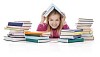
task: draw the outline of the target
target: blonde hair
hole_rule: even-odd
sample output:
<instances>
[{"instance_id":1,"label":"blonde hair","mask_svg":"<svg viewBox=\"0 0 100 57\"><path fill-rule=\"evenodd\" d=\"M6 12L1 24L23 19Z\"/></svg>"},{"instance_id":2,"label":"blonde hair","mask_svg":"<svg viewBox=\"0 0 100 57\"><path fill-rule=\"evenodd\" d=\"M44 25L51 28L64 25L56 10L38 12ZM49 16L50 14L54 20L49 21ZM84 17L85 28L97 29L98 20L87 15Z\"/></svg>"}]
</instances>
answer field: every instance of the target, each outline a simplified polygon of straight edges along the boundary
<instances>
[{"instance_id":1,"label":"blonde hair","mask_svg":"<svg viewBox=\"0 0 100 57\"><path fill-rule=\"evenodd\" d=\"M46 22L48 25L47 30L49 33L50 31L52 35L53 34L52 31L52 29L50 25L49 24L49 17L53 14L58 14L60 17L60 22L58 27L56 28L57 32L57 34L58 32L60 36L60 32L61 30L63 25L62 20L61 21L62 16L58 11L54 9L54 10L50 12L50 13L47 17Z\"/></svg>"}]
</instances>

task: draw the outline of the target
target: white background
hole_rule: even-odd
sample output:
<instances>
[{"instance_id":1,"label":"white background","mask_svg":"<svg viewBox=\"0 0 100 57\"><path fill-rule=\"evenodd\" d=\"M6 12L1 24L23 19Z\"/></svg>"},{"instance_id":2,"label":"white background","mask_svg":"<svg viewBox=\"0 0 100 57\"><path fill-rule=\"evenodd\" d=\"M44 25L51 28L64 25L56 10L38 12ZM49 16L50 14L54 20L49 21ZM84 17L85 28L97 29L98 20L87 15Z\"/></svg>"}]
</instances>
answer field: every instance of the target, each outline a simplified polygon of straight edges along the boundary
<instances>
[{"instance_id":1,"label":"white background","mask_svg":"<svg viewBox=\"0 0 100 57\"><path fill-rule=\"evenodd\" d=\"M34 57L65 57L100 57L100 32L100 25L99 27L100 21L99 22L100 16L100 4L99 0L0 0L0 57L2 56L3 57ZM67 24L68 24L71 29L76 28L76 26L75 24L78 20L78 18L92 18L94 21L94 23L92 27L93 31L93 36L94 34L95 40L93 41L91 41L79 43L48 43L42 43L36 44L38 43L22 42L12 42L4 41L3 38L4 38L3 36L7 34L9 32L8 30L4 30L4 27L6 27L8 22L11 21L28 20L32 22L32 28L29 30L34 31L36 31L36 29L41 19L41 15L44 10L46 10L51 3L54 3L61 11L65 13L67 18L66 19Z\"/></svg>"}]
</instances>

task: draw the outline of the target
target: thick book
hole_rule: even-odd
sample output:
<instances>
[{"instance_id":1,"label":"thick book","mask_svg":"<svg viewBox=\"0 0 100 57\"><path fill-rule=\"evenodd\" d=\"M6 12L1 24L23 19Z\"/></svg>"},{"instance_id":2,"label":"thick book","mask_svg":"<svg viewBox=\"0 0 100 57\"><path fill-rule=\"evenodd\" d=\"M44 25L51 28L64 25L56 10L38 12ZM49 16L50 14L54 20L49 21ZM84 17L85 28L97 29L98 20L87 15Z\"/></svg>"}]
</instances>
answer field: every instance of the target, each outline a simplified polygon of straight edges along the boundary
<instances>
[{"instance_id":1,"label":"thick book","mask_svg":"<svg viewBox=\"0 0 100 57\"><path fill-rule=\"evenodd\" d=\"M71 43L80 42L84 42L84 38L77 38L73 39L58 39L58 42L67 43Z\"/></svg>"},{"instance_id":2,"label":"thick book","mask_svg":"<svg viewBox=\"0 0 100 57\"><path fill-rule=\"evenodd\" d=\"M55 9L56 10L63 16L64 16L60 9L56 6L53 4L51 4L43 15L43 16L47 17L50 13L52 11Z\"/></svg>"}]
</instances>

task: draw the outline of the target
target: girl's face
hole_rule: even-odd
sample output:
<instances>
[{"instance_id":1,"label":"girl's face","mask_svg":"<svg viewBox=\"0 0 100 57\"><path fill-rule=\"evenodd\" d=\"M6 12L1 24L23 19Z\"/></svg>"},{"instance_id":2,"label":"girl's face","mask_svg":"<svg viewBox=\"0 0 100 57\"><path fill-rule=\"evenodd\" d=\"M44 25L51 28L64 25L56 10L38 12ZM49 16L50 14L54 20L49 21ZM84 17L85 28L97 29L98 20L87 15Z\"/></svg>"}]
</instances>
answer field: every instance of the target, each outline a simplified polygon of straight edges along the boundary
<instances>
[{"instance_id":1,"label":"girl's face","mask_svg":"<svg viewBox=\"0 0 100 57\"><path fill-rule=\"evenodd\" d=\"M53 14L49 16L49 25L54 29L55 29L59 26L60 22L60 15L58 14Z\"/></svg>"}]
</instances>

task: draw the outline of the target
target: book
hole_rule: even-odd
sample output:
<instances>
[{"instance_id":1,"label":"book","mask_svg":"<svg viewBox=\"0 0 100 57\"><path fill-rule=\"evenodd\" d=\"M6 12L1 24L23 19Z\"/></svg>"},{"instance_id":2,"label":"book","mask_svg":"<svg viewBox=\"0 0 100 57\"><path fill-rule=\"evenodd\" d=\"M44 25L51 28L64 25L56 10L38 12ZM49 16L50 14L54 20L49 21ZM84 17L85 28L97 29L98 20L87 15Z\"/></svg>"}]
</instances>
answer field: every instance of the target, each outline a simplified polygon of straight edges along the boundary
<instances>
[{"instance_id":1,"label":"book","mask_svg":"<svg viewBox=\"0 0 100 57\"><path fill-rule=\"evenodd\" d=\"M61 32L80 32L84 30L82 29L65 29L61 30Z\"/></svg>"},{"instance_id":2,"label":"book","mask_svg":"<svg viewBox=\"0 0 100 57\"><path fill-rule=\"evenodd\" d=\"M83 33L81 32L61 32L60 36L61 35L79 35Z\"/></svg>"},{"instance_id":3,"label":"book","mask_svg":"<svg viewBox=\"0 0 100 57\"><path fill-rule=\"evenodd\" d=\"M24 35L31 35L36 36L34 35L39 36L43 35L41 34L45 32L35 31L34 32L28 31L23 32L26 34Z\"/></svg>"},{"instance_id":4,"label":"book","mask_svg":"<svg viewBox=\"0 0 100 57\"><path fill-rule=\"evenodd\" d=\"M31 36L25 36L26 39L49 39L49 37L45 37L41 36L43 37Z\"/></svg>"},{"instance_id":5,"label":"book","mask_svg":"<svg viewBox=\"0 0 100 57\"><path fill-rule=\"evenodd\" d=\"M13 26L6 26L6 28L10 28L21 29L30 29L30 27L25 27Z\"/></svg>"},{"instance_id":6,"label":"book","mask_svg":"<svg viewBox=\"0 0 100 57\"><path fill-rule=\"evenodd\" d=\"M56 10L63 16L64 16L60 9L56 6L53 4L51 4L43 15L43 16L47 17L50 13L52 11L55 9Z\"/></svg>"},{"instance_id":7,"label":"book","mask_svg":"<svg viewBox=\"0 0 100 57\"><path fill-rule=\"evenodd\" d=\"M93 21L93 19L81 18L78 19L80 20L84 20L89 21Z\"/></svg>"},{"instance_id":8,"label":"book","mask_svg":"<svg viewBox=\"0 0 100 57\"><path fill-rule=\"evenodd\" d=\"M61 36L59 37L65 39L63 38L67 39L70 39L81 38L81 35L76 35L72 36Z\"/></svg>"},{"instance_id":9,"label":"book","mask_svg":"<svg viewBox=\"0 0 100 57\"><path fill-rule=\"evenodd\" d=\"M4 40L9 41L16 42L21 41L25 41L27 39L23 38L16 38L12 37L4 36Z\"/></svg>"},{"instance_id":10,"label":"book","mask_svg":"<svg viewBox=\"0 0 100 57\"><path fill-rule=\"evenodd\" d=\"M31 25L31 23L25 23L21 22L23 23L19 22L8 22L8 26L18 26L22 27L23 26L30 27Z\"/></svg>"},{"instance_id":11,"label":"book","mask_svg":"<svg viewBox=\"0 0 100 57\"><path fill-rule=\"evenodd\" d=\"M25 30L26 31L30 29L26 29L14 28L10 28L6 27L3 29L8 30L10 30L21 31Z\"/></svg>"},{"instance_id":12,"label":"book","mask_svg":"<svg viewBox=\"0 0 100 57\"><path fill-rule=\"evenodd\" d=\"M26 41L30 42L39 43L46 43L50 41L49 39L30 39L26 38Z\"/></svg>"},{"instance_id":13,"label":"book","mask_svg":"<svg viewBox=\"0 0 100 57\"><path fill-rule=\"evenodd\" d=\"M83 40L88 40L86 41L90 40L94 40L94 36L93 35L91 36L81 36L85 39Z\"/></svg>"},{"instance_id":14,"label":"book","mask_svg":"<svg viewBox=\"0 0 100 57\"><path fill-rule=\"evenodd\" d=\"M58 42L67 43L71 43L80 42L84 42L84 38L77 38L73 39L58 39Z\"/></svg>"}]
</instances>

